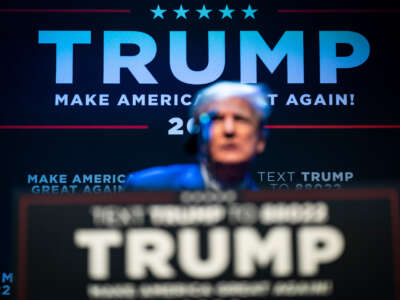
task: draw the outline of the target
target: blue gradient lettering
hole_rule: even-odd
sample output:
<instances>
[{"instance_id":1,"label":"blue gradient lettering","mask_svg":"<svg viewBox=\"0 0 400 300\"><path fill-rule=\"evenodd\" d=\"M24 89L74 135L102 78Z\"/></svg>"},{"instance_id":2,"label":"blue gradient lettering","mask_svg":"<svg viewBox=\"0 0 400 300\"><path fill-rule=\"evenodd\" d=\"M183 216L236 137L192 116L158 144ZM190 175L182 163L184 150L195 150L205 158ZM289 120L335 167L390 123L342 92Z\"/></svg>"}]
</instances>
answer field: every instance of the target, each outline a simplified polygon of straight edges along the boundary
<instances>
[{"instance_id":1,"label":"blue gradient lettering","mask_svg":"<svg viewBox=\"0 0 400 300\"><path fill-rule=\"evenodd\" d=\"M369 56L370 50L370 46L368 41L364 36L359 33L350 31L319 31L320 53L320 83L337 83L337 69L352 68L356 67L364 63ZM341 57L336 57L336 45L340 43L352 45L353 50L352 55Z\"/></svg>"},{"instance_id":2,"label":"blue gradient lettering","mask_svg":"<svg viewBox=\"0 0 400 300\"><path fill-rule=\"evenodd\" d=\"M303 35L303 31L286 31L282 36L272 51L258 31L240 31L240 51L241 55L240 59L241 81L245 83L257 83L257 57L259 57L272 74L285 57L287 58L287 83L304 83L304 56Z\"/></svg>"},{"instance_id":3,"label":"blue gradient lettering","mask_svg":"<svg viewBox=\"0 0 400 300\"><path fill-rule=\"evenodd\" d=\"M120 68L128 68L131 73L140 84L157 84L157 81L145 66L154 59L157 51L157 46L155 40L148 34L136 31L104 31L104 62L103 83L110 84L120 84ZM132 56L121 56L120 54L121 44L136 44L139 48L139 54Z\"/></svg>"},{"instance_id":4,"label":"blue gradient lettering","mask_svg":"<svg viewBox=\"0 0 400 300\"><path fill-rule=\"evenodd\" d=\"M72 84L73 80L73 44L91 44L91 31L42 31L42 30L38 32L38 44L56 44L56 83Z\"/></svg>"},{"instance_id":5,"label":"blue gradient lettering","mask_svg":"<svg viewBox=\"0 0 400 300\"><path fill-rule=\"evenodd\" d=\"M187 46L186 31L170 31L170 67L173 74L179 81L189 84L206 84L216 80L222 75L225 67L225 31L208 31L208 66L202 70L197 71L189 69L187 62Z\"/></svg>"}]
</instances>

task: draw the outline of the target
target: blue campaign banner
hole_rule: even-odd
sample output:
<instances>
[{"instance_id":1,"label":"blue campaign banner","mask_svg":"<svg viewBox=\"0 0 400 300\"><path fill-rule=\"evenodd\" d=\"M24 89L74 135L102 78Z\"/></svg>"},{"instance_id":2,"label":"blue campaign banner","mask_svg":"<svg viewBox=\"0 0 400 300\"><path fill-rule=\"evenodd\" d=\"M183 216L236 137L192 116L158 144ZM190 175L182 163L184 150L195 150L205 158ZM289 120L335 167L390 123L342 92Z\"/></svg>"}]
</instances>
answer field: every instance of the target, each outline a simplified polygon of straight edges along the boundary
<instances>
[{"instance_id":1,"label":"blue campaign banner","mask_svg":"<svg viewBox=\"0 0 400 300\"><path fill-rule=\"evenodd\" d=\"M11 209L15 204L15 190L36 194L53 194L121 192L128 173L155 166L196 163L197 157L185 150L193 130L193 120L190 111L197 91L218 81L236 81L252 84L263 84L268 91L267 100L272 112L265 127L268 132L265 151L255 159L251 168L252 180L259 189L283 190L336 189L361 184L397 183L399 179L400 147L398 140L400 125L398 94L399 45L397 41L399 9L395 4L383 1L358 5L345 1L322 3L318 1L203 1L74 1L62 2L21 0L0 4L1 107L0 112L0 138L2 147L0 187L2 200L0 218L2 240L6 246L1 248L0 272L13 273L10 262L13 255L10 245L15 238L12 229Z\"/></svg>"}]
</instances>

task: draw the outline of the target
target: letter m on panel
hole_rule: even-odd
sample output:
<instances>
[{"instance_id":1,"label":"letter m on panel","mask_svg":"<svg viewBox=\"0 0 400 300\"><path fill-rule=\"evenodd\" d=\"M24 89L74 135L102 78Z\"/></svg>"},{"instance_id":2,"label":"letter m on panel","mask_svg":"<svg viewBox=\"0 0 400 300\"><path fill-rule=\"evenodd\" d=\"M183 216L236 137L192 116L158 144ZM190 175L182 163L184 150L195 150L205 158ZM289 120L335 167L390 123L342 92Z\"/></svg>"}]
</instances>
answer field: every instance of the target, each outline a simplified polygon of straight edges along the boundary
<instances>
[{"instance_id":1,"label":"letter m on panel","mask_svg":"<svg viewBox=\"0 0 400 300\"><path fill-rule=\"evenodd\" d=\"M13 273L7 273L3 272L1 278L1 282L4 283L8 283L6 282L13 283Z\"/></svg>"},{"instance_id":2,"label":"letter m on panel","mask_svg":"<svg viewBox=\"0 0 400 300\"><path fill-rule=\"evenodd\" d=\"M303 35L303 31L286 31L282 36L273 49L270 48L258 31L240 31L240 61L241 81L245 83L257 83L257 57L261 60L270 72L273 73L285 57L287 61L287 83L304 83L304 56Z\"/></svg>"}]
</instances>

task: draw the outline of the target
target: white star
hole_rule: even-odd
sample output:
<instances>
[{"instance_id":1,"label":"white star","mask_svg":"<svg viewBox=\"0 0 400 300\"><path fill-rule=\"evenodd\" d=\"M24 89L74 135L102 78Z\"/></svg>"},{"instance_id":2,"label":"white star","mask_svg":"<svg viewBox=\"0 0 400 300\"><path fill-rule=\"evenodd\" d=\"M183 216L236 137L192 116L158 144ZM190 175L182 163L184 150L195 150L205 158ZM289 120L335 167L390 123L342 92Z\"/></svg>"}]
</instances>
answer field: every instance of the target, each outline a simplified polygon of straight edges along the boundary
<instances>
[{"instance_id":1,"label":"white star","mask_svg":"<svg viewBox=\"0 0 400 300\"><path fill-rule=\"evenodd\" d=\"M151 9L151 10L154 14L153 19L154 19L158 17L161 17L159 18L164 19L163 13L167 10L164 9L161 9L159 5L160 4L158 4L156 9Z\"/></svg>"},{"instance_id":2,"label":"white star","mask_svg":"<svg viewBox=\"0 0 400 300\"><path fill-rule=\"evenodd\" d=\"M251 5L249 4L247 9L243 9L241 10L245 13L245 17L243 18L248 19L246 18L250 17L254 19L255 19L254 13L259 9L252 9Z\"/></svg>"},{"instance_id":3,"label":"white star","mask_svg":"<svg viewBox=\"0 0 400 300\"><path fill-rule=\"evenodd\" d=\"M227 6L223 9L218 10L222 13L221 19L225 18L226 17L230 17L228 18L232 19L232 15L231 15L234 10L235 9L229 9L228 5L225 5Z\"/></svg>"},{"instance_id":4,"label":"white star","mask_svg":"<svg viewBox=\"0 0 400 300\"><path fill-rule=\"evenodd\" d=\"M181 4L179 9L177 9L173 10L177 13L176 19L181 18L179 17L184 17L182 18L186 19L186 14L189 10L190 9L185 9L181 6L183 5Z\"/></svg>"},{"instance_id":5,"label":"white star","mask_svg":"<svg viewBox=\"0 0 400 300\"><path fill-rule=\"evenodd\" d=\"M198 9L195 11L199 12L200 16L199 14L199 19L201 19L203 17L207 17L205 18L209 19L209 13L213 10L209 9L206 9L205 5L203 3L203 5L202 9Z\"/></svg>"}]
</instances>

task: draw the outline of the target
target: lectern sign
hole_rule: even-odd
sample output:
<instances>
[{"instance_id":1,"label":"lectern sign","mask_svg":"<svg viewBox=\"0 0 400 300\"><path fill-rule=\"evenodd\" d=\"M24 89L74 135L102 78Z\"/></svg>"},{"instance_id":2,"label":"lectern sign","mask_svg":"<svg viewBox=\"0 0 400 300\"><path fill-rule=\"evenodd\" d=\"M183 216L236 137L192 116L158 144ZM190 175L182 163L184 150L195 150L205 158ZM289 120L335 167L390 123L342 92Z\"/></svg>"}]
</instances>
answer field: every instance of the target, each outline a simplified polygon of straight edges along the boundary
<instances>
[{"instance_id":1,"label":"lectern sign","mask_svg":"<svg viewBox=\"0 0 400 300\"><path fill-rule=\"evenodd\" d=\"M223 192L141 193L110 195L25 196L20 199L19 220L18 299L261 299L305 299L317 297L321 299L344 299L350 290L360 298L396 299L396 279L398 284L399 226L397 192L389 190L349 190L351 191L275 192Z\"/></svg>"}]
</instances>

